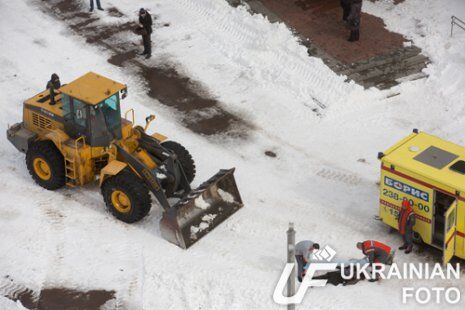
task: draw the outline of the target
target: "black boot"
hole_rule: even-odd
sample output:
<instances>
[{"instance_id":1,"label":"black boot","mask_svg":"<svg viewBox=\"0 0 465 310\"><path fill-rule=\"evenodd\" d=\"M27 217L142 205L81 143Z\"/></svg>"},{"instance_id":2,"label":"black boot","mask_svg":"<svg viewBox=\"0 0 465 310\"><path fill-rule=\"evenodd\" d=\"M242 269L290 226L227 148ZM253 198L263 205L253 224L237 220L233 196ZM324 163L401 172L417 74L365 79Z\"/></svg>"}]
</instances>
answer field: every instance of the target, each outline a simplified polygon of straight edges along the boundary
<instances>
[{"instance_id":1,"label":"black boot","mask_svg":"<svg viewBox=\"0 0 465 310\"><path fill-rule=\"evenodd\" d=\"M405 251L405 254L408 254L412 252L413 248L413 247L414 246L411 245L407 246L407 247Z\"/></svg>"},{"instance_id":2,"label":"black boot","mask_svg":"<svg viewBox=\"0 0 465 310\"><path fill-rule=\"evenodd\" d=\"M408 247L407 244L404 244L397 249L402 250L408 249L406 248Z\"/></svg>"},{"instance_id":3,"label":"black boot","mask_svg":"<svg viewBox=\"0 0 465 310\"><path fill-rule=\"evenodd\" d=\"M352 30L350 34L350 36L348 40L350 42L354 42L359 40L359 30Z\"/></svg>"}]
</instances>

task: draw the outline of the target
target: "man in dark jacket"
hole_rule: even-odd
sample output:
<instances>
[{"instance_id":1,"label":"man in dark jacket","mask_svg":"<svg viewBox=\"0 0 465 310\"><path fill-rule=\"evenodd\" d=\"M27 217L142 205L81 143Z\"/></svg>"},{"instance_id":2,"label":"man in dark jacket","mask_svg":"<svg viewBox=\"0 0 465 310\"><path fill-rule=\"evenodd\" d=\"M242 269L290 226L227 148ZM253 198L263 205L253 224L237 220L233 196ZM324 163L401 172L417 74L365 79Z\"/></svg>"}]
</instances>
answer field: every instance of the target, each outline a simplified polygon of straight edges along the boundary
<instances>
[{"instance_id":1,"label":"man in dark jacket","mask_svg":"<svg viewBox=\"0 0 465 310\"><path fill-rule=\"evenodd\" d=\"M340 0L340 3L343 10L343 21L347 22L348 17L350 12L351 6L351 4L352 0Z\"/></svg>"},{"instance_id":2,"label":"man in dark jacket","mask_svg":"<svg viewBox=\"0 0 465 310\"><path fill-rule=\"evenodd\" d=\"M54 91L59 89L61 87L61 83L59 77L56 73L51 74L51 78L47 83L45 88L50 90L50 104L54 105L55 103L55 93Z\"/></svg>"},{"instance_id":3,"label":"man in dark jacket","mask_svg":"<svg viewBox=\"0 0 465 310\"><path fill-rule=\"evenodd\" d=\"M351 31L349 40L347 41L353 42L358 41L360 36L360 26L361 18L362 4L362 0L351 0L350 11L348 18L347 18L349 25Z\"/></svg>"},{"instance_id":4,"label":"man in dark jacket","mask_svg":"<svg viewBox=\"0 0 465 310\"><path fill-rule=\"evenodd\" d=\"M139 12L139 22L142 28L141 32L143 40L144 51L140 54L142 55L146 55L146 59L151 57L151 44L152 22L152 18L150 14L143 8L141 8Z\"/></svg>"},{"instance_id":5,"label":"man in dark jacket","mask_svg":"<svg viewBox=\"0 0 465 310\"><path fill-rule=\"evenodd\" d=\"M49 88L58 89L61 87L61 83L59 77L56 73L54 73L51 75L51 79L47 82L46 87L46 89L51 89Z\"/></svg>"},{"instance_id":6,"label":"man in dark jacket","mask_svg":"<svg viewBox=\"0 0 465 310\"><path fill-rule=\"evenodd\" d=\"M408 200L404 200L401 209L399 213L398 221L398 225L399 231L403 238L404 244L398 250L405 250L405 254L409 254L413 248L413 228L415 224L416 219L415 218L415 214Z\"/></svg>"}]
</instances>

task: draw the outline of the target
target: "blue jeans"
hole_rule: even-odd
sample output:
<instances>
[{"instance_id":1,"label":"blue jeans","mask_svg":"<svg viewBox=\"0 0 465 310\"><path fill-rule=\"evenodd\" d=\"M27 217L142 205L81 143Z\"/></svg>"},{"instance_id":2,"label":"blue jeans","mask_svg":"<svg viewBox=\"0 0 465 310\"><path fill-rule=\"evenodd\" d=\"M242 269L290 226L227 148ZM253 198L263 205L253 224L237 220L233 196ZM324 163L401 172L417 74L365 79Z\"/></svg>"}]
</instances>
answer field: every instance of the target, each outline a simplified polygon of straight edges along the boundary
<instances>
[{"instance_id":1,"label":"blue jeans","mask_svg":"<svg viewBox=\"0 0 465 310\"><path fill-rule=\"evenodd\" d=\"M93 10L94 8L94 0L90 0L90 9ZM101 5L100 0L96 0L97 6L100 10L101 9Z\"/></svg>"}]
</instances>

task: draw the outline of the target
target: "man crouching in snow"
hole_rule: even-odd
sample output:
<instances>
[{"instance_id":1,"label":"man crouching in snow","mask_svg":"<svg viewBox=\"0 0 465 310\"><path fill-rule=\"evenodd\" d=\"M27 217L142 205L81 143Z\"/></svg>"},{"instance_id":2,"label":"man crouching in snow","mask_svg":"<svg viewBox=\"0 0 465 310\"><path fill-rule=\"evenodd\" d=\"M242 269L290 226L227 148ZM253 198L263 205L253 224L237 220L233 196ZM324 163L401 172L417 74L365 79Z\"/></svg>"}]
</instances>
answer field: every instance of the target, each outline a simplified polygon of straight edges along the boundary
<instances>
[{"instance_id":1,"label":"man crouching in snow","mask_svg":"<svg viewBox=\"0 0 465 310\"><path fill-rule=\"evenodd\" d=\"M295 258L297 262L298 266L297 273L297 277L299 282L302 282L302 280L305 275L305 271L304 267L306 266L309 261L311 257L310 256L313 252L314 250L318 250L320 247L318 243L315 243L309 240L304 240L299 242L298 242L295 247Z\"/></svg>"},{"instance_id":2,"label":"man crouching in snow","mask_svg":"<svg viewBox=\"0 0 465 310\"><path fill-rule=\"evenodd\" d=\"M367 241L357 243L357 248L362 251L367 258L369 264L373 266L375 264L392 265L395 253L391 248L391 247L385 244L378 241L372 240L365 240ZM369 282L378 281L378 278L374 279L370 279Z\"/></svg>"}]
</instances>

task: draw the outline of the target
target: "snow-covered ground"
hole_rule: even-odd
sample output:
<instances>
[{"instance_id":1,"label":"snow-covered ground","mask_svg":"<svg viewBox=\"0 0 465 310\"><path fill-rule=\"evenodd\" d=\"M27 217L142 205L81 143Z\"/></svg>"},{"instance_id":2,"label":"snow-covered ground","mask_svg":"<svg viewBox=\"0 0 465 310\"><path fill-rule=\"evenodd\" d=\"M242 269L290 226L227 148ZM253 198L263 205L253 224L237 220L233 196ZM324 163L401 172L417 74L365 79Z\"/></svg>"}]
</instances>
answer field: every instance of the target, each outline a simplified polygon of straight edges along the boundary
<instances>
[{"instance_id":1,"label":"snow-covered ground","mask_svg":"<svg viewBox=\"0 0 465 310\"><path fill-rule=\"evenodd\" d=\"M271 24L260 15L251 16L244 8L232 8L223 0L117 0L102 1L105 7L113 5L132 18L140 7L146 7L170 26L156 29L153 35L154 48L152 63L163 61L177 64L186 74L199 81L231 111L252 123L255 127L248 140L224 140L199 136L182 127L173 111L148 96L139 79L108 63L109 54L104 50L91 46L59 22L38 10L39 0L0 0L0 101L2 108L0 127L6 130L7 126L21 119L22 101L43 89L51 73L57 72L65 83L91 70L128 84L130 95L123 103L124 108L135 108L139 124L148 113L157 113L156 130L186 145L196 159L198 174L194 182L196 186L222 168L237 167L236 179L246 206L186 252L161 239L158 226L162 210L154 204L150 215L139 224L129 225L119 222L106 212L98 188L66 189L51 193L35 185L28 174L24 158L6 139L5 135L0 135L0 237L0 286L5 275L36 291L44 287L62 286L70 288L115 290L123 309L276 309L272 294L285 262L285 231L290 220L295 223L298 239L311 239L335 248L342 258L361 257L354 244L359 240L376 239L396 246L401 240L396 234L386 235L387 229L372 218L377 213L379 164L375 155L416 128L465 145L465 32L457 30L453 38L449 38L451 14L465 17L465 2L461 0L407 0L395 7L390 0L365 3L364 10L383 18L389 29L401 33L423 49L433 62L426 70L430 78L402 84L391 91L366 90L337 76L318 59L310 57L285 25ZM445 281L417 282L390 280L375 284L366 282L350 287L326 287L309 291L301 308L330 309L416 309L418 304L401 305L401 286L459 286L465 293L465 284ZM398 254L397 262L422 261L424 256ZM96 11L105 24L115 21L107 13ZM16 304L0 298L0 308L16 308ZM277 159L263 156L265 149L277 152ZM395 92L401 94L388 99L388 95ZM318 107L322 116L313 112ZM81 8L87 10L87 0Z\"/></svg>"}]
</instances>

